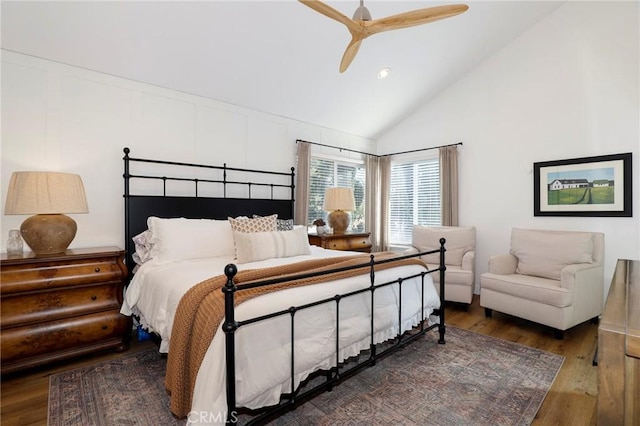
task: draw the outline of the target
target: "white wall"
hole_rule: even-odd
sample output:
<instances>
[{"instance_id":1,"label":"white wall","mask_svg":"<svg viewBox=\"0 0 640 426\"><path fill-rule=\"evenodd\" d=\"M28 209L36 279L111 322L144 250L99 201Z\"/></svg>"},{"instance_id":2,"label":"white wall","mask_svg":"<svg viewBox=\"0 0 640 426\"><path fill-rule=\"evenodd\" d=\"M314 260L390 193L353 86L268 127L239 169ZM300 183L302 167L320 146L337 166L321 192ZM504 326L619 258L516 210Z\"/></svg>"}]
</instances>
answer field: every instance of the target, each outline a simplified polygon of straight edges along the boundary
<instances>
[{"instance_id":1,"label":"white wall","mask_svg":"<svg viewBox=\"0 0 640 426\"><path fill-rule=\"evenodd\" d=\"M316 126L242 108L216 101L2 50L2 133L1 150L2 208L5 201L8 182L13 171L44 170L73 172L81 175L86 189L90 213L83 215L71 215L78 224L78 232L70 248L110 245L123 246L123 147L130 147L132 157L221 165L226 162L229 167L259 168L288 172L295 163L296 138L368 152L375 152L375 141ZM12 216L2 215L0 246L4 252L9 229L18 229L25 216Z\"/></svg>"},{"instance_id":2,"label":"white wall","mask_svg":"<svg viewBox=\"0 0 640 426\"><path fill-rule=\"evenodd\" d=\"M511 227L597 231L605 232L605 292L608 288L617 258L640 259L639 192L640 148L639 123L639 2L569 2L513 42L378 140L378 153L384 153L464 141L459 151L460 209L460 224L477 226L477 251L476 264L478 275L487 271L488 257L508 251ZM633 218L565 217L533 217L533 162L612 154L633 152Z\"/></svg>"}]
</instances>

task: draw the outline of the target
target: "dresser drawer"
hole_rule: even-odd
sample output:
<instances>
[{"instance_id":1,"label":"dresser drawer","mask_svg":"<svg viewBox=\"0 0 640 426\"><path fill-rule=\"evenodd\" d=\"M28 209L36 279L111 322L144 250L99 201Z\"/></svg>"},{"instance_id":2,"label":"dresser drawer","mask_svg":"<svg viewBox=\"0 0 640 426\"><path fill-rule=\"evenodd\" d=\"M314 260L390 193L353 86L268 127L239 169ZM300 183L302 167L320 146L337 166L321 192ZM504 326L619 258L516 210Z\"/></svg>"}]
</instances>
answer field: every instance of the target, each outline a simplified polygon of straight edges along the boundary
<instances>
[{"instance_id":1,"label":"dresser drawer","mask_svg":"<svg viewBox=\"0 0 640 426\"><path fill-rule=\"evenodd\" d=\"M1 273L2 285L1 289L3 297L19 292L25 292L59 288L73 285L77 285L117 281L122 281L123 273L114 257L101 259L84 259L69 263L59 262L53 262L35 263L31 265L3 265Z\"/></svg>"},{"instance_id":2,"label":"dresser drawer","mask_svg":"<svg viewBox=\"0 0 640 426\"><path fill-rule=\"evenodd\" d=\"M26 325L92 313L119 309L122 289L122 284L118 282L114 284L91 286L72 287L61 290L23 294L10 297L4 296L1 301L0 312L0 327L4 329L21 325Z\"/></svg>"},{"instance_id":3,"label":"dresser drawer","mask_svg":"<svg viewBox=\"0 0 640 426\"><path fill-rule=\"evenodd\" d=\"M127 270L124 264L124 252L117 247L96 247L90 248L69 249L63 253L41 256L27 251L22 256L10 257L5 254L0 254L0 369L3 374L70 358L106 349L127 350L131 328L131 318L119 313Z\"/></svg>"},{"instance_id":4,"label":"dresser drawer","mask_svg":"<svg viewBox=\"0 0 640 426\"><path fill-rule=\"evenodd\" d=\"M327 242L327 247L325 248L336 250L349 250L354 251L366 249L371 249L371 243L368 237L360 237L356 238L352 237L344 238L333 238Z\"/></svg>"},{"instance_id":5,"label":"dresser drawer","mask_svg":"<svg viewBox=\"0 0 640 426\"><path fill-rule=\"evenodd\" d=\"M355 251L364 252L370 252L372 245L370 235L368 232L348 232L343 234L327 234L321 235L313 234L309 234L309 243L326 249Z\"/></svg>"},{"instance_id":6,"label":"dresser drawer","mask_svg":"<svg viewBox=\"0 0 640 426\"><path fill-rule=\"evenodd\" d=\"M2 349L1 359L3 372L13 362L27 363L30 358L50 357L55 358L55 353L67 351L71 349L77 353L81 352L83 346L91 346L98 342L103 342L111 340L111 346L114 346L114 342L121 342L129 326L129 318L116 311L110 311L24 327L19 327L3 330L0 336L0 345Z\"/></svg>"}]
</instances>

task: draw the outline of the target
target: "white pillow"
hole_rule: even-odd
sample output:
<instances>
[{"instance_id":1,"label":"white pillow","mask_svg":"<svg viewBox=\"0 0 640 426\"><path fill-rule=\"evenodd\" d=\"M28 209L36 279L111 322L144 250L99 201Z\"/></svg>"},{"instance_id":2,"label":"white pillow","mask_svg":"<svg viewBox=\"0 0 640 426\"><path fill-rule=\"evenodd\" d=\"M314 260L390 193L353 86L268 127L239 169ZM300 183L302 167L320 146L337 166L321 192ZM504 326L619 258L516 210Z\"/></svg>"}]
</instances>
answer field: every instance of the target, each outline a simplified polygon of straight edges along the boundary
<instances>
[{"instance_id":1,"label":"white pillow","mask_svg":"<svg viewBox=\"0 0 640 426\"><path fill-rule=\"evenodd\" d=\"M306 228L302 227L288 231L256 232L252 233L233 231L236 247L237 263L245 263L274 258L279 258L310 254L310 249L307 232Z\"/></svg>"},{"instance_id":2,"label":"white pillow","mask_svg":"<svg viewBox=\"0 0 640 426\"><path fill-rule=\"evenodd\" d=\"M183 260L213 257L234 256L233 234L229 222L224 220L173 218L169 219L154 217L150 217L147 222L151 237L150 241L153 245L152 252L153 259L161 263Z\"/></svg>"}]
</instances>

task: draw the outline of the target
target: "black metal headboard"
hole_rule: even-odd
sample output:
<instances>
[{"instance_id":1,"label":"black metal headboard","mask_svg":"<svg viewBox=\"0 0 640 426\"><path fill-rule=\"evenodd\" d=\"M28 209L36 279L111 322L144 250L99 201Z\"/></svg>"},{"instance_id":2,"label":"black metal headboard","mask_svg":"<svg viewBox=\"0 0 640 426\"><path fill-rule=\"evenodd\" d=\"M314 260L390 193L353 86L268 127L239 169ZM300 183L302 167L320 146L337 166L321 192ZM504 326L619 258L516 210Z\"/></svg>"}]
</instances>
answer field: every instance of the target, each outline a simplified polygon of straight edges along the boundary
<instances>
[{"instance_id":1,"label":"black metal headboard","mask_svg":"<svg viewBox=\"0 0 640 426\"><path fill-rule=\"evenodd\" d=\"M147 217L154 216L168 218L182 217L189 218L224 219L228 217L277 214L280 219L292 219L294 212L295 175L293 166L289 172L277 172L227 167L226 163L222 166L217 166L135 158L129 156L130 148L124 148L124 171L125 235L126 261L130 272L134 264L132 256L136 249L131 238L147 229ZM132 184L134 180L149 182L156 185L133 190L140 193L132 194ZM147 174L131 174L132 163L138 163L148 168ZM178 194L172 194L171 183L177 184L175 190ZM161 175L156 175L158 167L162 168ZM228 177L233 173L233 180ZM207 192L213 196L206 196Z\"/></svg>"}]
</instances>

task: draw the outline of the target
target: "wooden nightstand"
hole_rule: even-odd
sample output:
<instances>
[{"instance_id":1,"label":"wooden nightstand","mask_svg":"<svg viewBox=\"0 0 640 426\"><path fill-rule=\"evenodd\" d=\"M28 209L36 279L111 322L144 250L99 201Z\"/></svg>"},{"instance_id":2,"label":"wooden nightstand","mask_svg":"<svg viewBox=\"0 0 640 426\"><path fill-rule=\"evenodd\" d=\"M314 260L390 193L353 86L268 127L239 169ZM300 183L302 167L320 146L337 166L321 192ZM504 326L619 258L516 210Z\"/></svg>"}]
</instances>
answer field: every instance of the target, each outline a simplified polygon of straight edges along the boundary
<instances>
[{"instance_id":1,"label":"wooden nightstand","mask_svg":"<svg viewBox=\"0 0 640 426\"><path fill-rule=\"evenodd\" d=\"M2 374L105 349L126 350L131 329L131 318L119 313L122 302L123 291L127 269L124 263L124 251L116 247L73 249L59 255L37 256L33 253L26 253L20 257L8 257L4 252L0 259L0 328L1 370Z\"/></svg>"},{"instance_id":2,"label":"wooden nightstand","mask_svg":"<svg viewBox=\"0 0 640 426\"><path fill-rule=\"evenodd\" d=\"M309 234L309 243L327 249L357 251L370 253L372 245L369 232L348 232L341 234L327 234L321 235L313 234Z\"/></svg>"}]
</instances>

